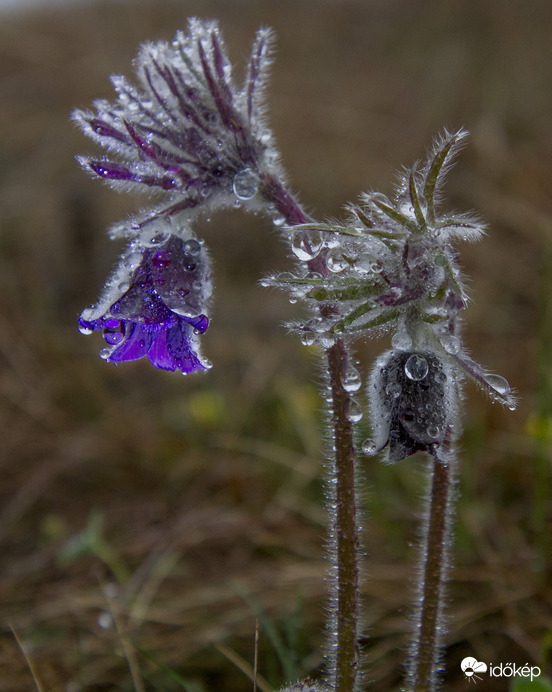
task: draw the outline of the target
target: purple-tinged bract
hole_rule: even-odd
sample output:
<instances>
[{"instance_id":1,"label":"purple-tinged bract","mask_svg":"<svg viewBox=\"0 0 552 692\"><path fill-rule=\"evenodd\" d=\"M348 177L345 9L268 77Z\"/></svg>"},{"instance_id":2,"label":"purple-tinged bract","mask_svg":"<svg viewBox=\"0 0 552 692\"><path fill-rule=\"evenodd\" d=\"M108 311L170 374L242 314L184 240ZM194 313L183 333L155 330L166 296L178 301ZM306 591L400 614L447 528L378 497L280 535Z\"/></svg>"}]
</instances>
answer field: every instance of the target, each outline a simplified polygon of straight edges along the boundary
<instances>
[{"instance_id":1,"label":"purple-tinged bract","mask_svg":"<svg viewBox=\"0 0 552 692\"><path fill-rule=\"evenodd\" d=\"M211 291L211 279L208 259L202 245L193 238L158 232L155 227L146 235L143 229L140 237L132 241L119 266L106 286L98 304L83 311L79 321L81 332L101 331L106 344L100 355L108 361L116 363L147 357L155 367L171 371L178 370L184 374L207 369L211 365L200 356L198 336L206 331L210 321L206 313Z\"/></svg>"}]
</instances>

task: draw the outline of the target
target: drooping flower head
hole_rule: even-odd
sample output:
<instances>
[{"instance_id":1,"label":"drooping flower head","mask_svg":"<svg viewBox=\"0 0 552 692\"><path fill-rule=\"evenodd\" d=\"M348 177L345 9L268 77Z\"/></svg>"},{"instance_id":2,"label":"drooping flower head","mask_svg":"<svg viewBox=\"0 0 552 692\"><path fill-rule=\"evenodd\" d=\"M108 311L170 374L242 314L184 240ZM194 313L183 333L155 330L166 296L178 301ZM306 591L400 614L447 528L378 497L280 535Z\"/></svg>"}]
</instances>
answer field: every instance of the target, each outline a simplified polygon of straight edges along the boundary
<instances>
[{"instance_id":1,"label":"drooping flower head","mask_svg":"<svg viewBox=\"0 0 552 692\"><path fill-rule=\"evenodd\" d=\"M137 87L121 75L111 77L119 98L113 103L101 99L94 102L95 110L76 110L73 117L85 134L108 150L110 157L81 156L77 159L88 172L118 188L154 191L171 202L170 214L215 202L219 206L226 199L246 201L254 199L259 186L259 174L279 170L276 151L272 145L272 135L266 124L263 109L263 92L271 60L272 32L267 29L259 30L254 43L244 84L237 89L232 76L232 66L227 56L217 23L191 18L188 33L179 32L171 44L164 42L143 44L136 60Z\"/></svg>"},{"instance_id":2,"label":"drooping flower head","mask_svg":"<svg viewBox=\"0 0 552 692\"><path fill-rule=\"evenodd\" d=\"M211 291L211 276L208 256L205 249L186 227L178 228L167 220L156 220L142 228L130 243L117 269L107 283L97 304L83 311L79 321L81 331L86 334L100 330L106 345L101 354L107 361L117 363L147 357L154 366L163 369L188 373L207 369L211 365L200 356L198 335L204 333L209 324L208 307Z\"/></svg>"}]
</instances>

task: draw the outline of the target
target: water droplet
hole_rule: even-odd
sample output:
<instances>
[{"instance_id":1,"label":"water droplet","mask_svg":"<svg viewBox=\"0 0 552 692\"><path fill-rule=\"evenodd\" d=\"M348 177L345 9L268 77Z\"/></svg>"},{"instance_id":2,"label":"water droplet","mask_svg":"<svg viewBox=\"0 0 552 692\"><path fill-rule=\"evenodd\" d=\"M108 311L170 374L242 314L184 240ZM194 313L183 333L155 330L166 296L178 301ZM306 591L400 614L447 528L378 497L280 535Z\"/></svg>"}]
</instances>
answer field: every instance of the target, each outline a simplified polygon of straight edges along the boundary
<instances>
[{"instance_id":1,"label":"water droplet","mask_svg":"<svg viewBox=\"0 0 552 692\"><path fill-rule=\"evenodd\" d=\"M285 218L282 216L275 216L272 221L274 226L279 227L283 226L285 222Z\"/></svg>"},{"instance_id":2,"label":"water droplet","mask_svg":"<svg viewBox=\"0 0 552 692\"><path fill-rule=\"evenodd\" d=\"M405 330L400 330L393 335L391 342L392 347L398 350L407 351L411 349L413 344L412 339L409 335Z\"/></svg>"},{"instance_id":3,"label":"water droplet","mask_svg":"<svg viewBox=\"0 0 552 692\"><path fill-rule=\"evenodd\" d=\"M201 251L201 245L199 241L195 239L188 239L183 245L183 249L185 253L190 255L197 256Z\"/></svg>"},{"instance_id":4,"label":"water droplet","mask_svg":"<svg viewBox=\"0 0 552 692\"><path fill-rule=\"evenodd\" d=\"M299 260L306 262L309 261L318 255L322 247L322 239L320 233L317 231L312 231L308 233L300 232L295 234L292 240L292 250Z\"/></svg>"},{"instance_id":5,"label":"water droplet","mask_svg":"<svg viewBox=\"0 0 552 692\"><path fill-rule=\"evenodd\" d=\"M382 262L378 261L376 261L371 263L370 268L372 272L377 273L381 273L383 270L383 266Z\"/></svg>"},{"instance_id":6,"label":"water droplet","mask_svg":"<svg viewBox=\"0 0 552 692\"><path fill-rule=\"evenodd\" d=\"M310 346L314 344L315 340L315 335L313 332L309 331L304 331L301 335L301 340L302 344L306 346Z\"/></svg>"},{"instance_id":7,"label":"water droplet","mask_svg":"<svg viewBox=\"0 0 552 692\"><path fill-rule=\"evenodd\" d=\"M349 393L353 393L359 390L361 386L361 378L359 373L355 367L351 366L347 369L345 378L342 384L344 390Z\"/></svg>"},{"instance_id":8,"label":"water droplet","mask_svg":"<svg viewBox=\"0 0 552 692\"><path fill-rule=\"evenodd\" d=\"M375 455L377 451L377 447L375 443L372 439L366 439L361 446L362 453L367 456L371 456Z\"/></svg>"},{"instance_id":9,"label":"water droplet","mask_svg":"<svg viewBox=\"0 0 552 692\"><path fill-rule=\"evenodd\" d=\"M441 432L439 427L435 425L430 425L427 429L427 435L430 437L435 439L439 437L440 433Z\"/></svg>"},{"instance_id":10,"label":"water droplet","mask_svg":"<svg viewBox=\"0 0 552 692\"><path fill-rule=\"evenodd\" d=\"M508 395L511 391L510 386L506 379L498 375L490 374L485 377L487 382L498 394L503 395Z\"/></svg>"},{"instance_id":11,"label":"water droplet","mask_svg":"<svg viewBox=\"0 0 552 692\"><path fill-rule=\"evenodd\" d=\"M100 358L107 360L109 357L111 353L111 349L107 348L104 348L100 350L99 354Z\"/></svg>"},{"instance_id":12,"label":"water droplet","mask_svg":"<svg viewBox=\"0 0 552 692\"><path fill-rule=\"evenodd\" d=\"M79 324L78 328L80 333L84 335L88 335L92 334L94 330L81 322L79 322Z\"/></svg>"},{"instance_id":13,"label":"water droplet","mask_svg":"<svg viewBox=\"0 0 552 692\"><path fill-rule=\"evenodd\" d=\"M404 370L408 378L414 381L421 381L428 375L429 367L427 360L421 356L416 354L412 354L405 363Z\"/></svg>"},{"instance_id":14,"label":"water droplet","mask_svg":"<svg viewBox=\"0 0 552 692\"><path fill-rule=\"evenodd\" d=\"M352 423L356 423L360 421L363 417L363 413L361 405L355 400L351 398L349 406L349 411L347 417Z\"/></svg>"},{"instance_id":15,"label":"water droplet","mask_svg":"<svg viewBox=\"0 0 552 692\"><path fill-rule=\"evenodd\" d=\"M123 339L125 334L124 329L124 325L122 323L119 327L106 328L103 329L102 336L106 343L112 346L119 344Z\"/></svg>"},{"instance_id":16,"label":"water droplet","mask_svg":"<svg viewBox=\"0 0 552 692\"><path fill-rule=\"evenodd\" d=\"M338 273L342 271L347 268L348 264L341 253L332 249L326 256L326 263L329 270L334 273Z\"/></svg>"},{"instance_id":17,"label":"water droplet","mask_svg":"<svg viewBox=\"0 0 552 692\"><path fill-rule=\"evenodd\" d=\"M333 346L335 342L335 339L333 335L327 334L322 334L320 337L320 341L321 345L325 348L329 348Z\"/></svg>"},{"instance_id":18,"label":"water droplet","mask_svg":"<svg viewBox=\"0 0 552 692\"><path fill-rule=\"evenodd\" d=\"M166 232L161 232L153 226L149 224L140 230L139 236L139 240L144 247L156 247L164 244L168 239L170 234Z\"/></svg>"},{"instance_id":19,"label":"water droplet","mask_svg":"<svg viewBox=\"0 0 552 692\"><path fill-rule=\"evenodd\" d=\"M259 178L255 171L250 168L245 168L234 175L233 184L233 191L237 198L241 200L248 200L253 198L257 194L259 186Z\"/></svg>"},{"instance_id":20,"label":"water droplet","mask_svg":"<svg viewBox=\"0 0 552 692\"><path fill-rule=\"evenodd\" d=\"M460 352L461 348L461 342L459 338L450 334L445 336L441 337L441 342L444 348L448 353L452 354L456 354Z\"/></svg>"},{"instance_id":21,"label":"water droplet","mask_svg":"<svg viewBox=\"0 0 552 692\"><path fill-rule=\"evenodd\" d=\"M370 273L372 265L372 260L369 254L360 254L356 259L354 263L354 267L359 273L363 274Z\"/></svg>"},{"instance_id":22,"label":"water droplet","mask_svg":"<svg viewBox=\"0 0 552 692\"><path fill-rule=\"evenodd\" d=\"M193 271L196 267L197 266L195 261L192 257L185 255L182 259L182 266L185 271Z\"/></svg>"}]
</instances>

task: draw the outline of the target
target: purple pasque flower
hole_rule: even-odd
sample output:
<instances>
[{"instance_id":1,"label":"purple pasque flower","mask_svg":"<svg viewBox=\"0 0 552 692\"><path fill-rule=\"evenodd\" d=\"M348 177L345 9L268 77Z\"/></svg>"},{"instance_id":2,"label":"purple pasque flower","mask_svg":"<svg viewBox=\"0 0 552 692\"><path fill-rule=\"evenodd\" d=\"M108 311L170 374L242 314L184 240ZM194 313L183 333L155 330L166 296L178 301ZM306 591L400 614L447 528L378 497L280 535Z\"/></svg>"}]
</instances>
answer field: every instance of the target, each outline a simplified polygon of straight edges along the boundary
<instances>
[{"instance_id":1,"label":"purple pasque flower","mask_svg":"<svg viewBox=\"0 0 552 692\"><path fill-rule=\"evenodd\" d=\"M137 87L122 76L113 76L112 81L118 96L117 101L98 100L94 102L95 110L77 110L72 116L85 134L108 150L109 157L82 156L77 159L87 171L116 187L159 192L170 204L168 211L172 213L213 202L219 206L226 201L255 203L261 173L268 176L279 171L276 152L272 145L272 135L264 120L263 92L271 60L272 32L268 29L259 29L254 42L243 87L237 88L232 77L232 69L216 22L191 18L188 33L178 32L173 42L145 43L136 58Z\"/></svg>"},{"instance_id":2,"label":"purple pasque flower","mask_svg":"<svg viewBox=\"0 0 552 692\"><path fill-rule=\"evenodd\" d=\"M79 319L80 331L86 334L100 330L107 346L99 353L106 361L117 363L147 357L155 367L171 371L178 370L184 374L209 369L210 363L199 354L199 335L205 332L209 324L207 308L211 292L211 277L208 256L202 244L194 238L188 229L176 229L166 220L156 220L143 226L139 234L134 237L115 272L106 285L97 304L84 310Z\"/></svg>"}]
</instances>

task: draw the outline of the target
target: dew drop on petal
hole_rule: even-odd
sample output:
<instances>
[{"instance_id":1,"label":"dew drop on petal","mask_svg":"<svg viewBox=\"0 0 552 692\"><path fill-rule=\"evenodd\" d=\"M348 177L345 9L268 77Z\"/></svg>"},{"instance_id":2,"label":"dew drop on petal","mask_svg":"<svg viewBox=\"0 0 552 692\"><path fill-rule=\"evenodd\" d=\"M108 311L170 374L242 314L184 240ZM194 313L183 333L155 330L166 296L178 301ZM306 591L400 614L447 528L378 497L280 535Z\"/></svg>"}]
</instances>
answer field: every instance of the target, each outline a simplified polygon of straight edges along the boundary
<instances>
[{"instance_id":1,"label":"dew drop on petal","mask_svg":"<svg viewBox=\"0 0 552 692\"><path fill-rule=\"evenodd\" d=\"M414 381L421 381L428 375L429 367L427 360L421 356L416 354L412 354L405 363L404 370L408 378Z\"/></svg>"},{"instance_id":2,"label":"dew drop on petal","mask_svg":"<svg viewBox=\"0 0 552 692\"><path fill-rule=\"evenodd\" d=\"M109 357L111 353L111 349L107 348L104 348L100 350L99 355L102 359L107 360Z\"/></svg>"},{"instance_id":3,"label":"dew drop on petal","mask_svg":"<svg viewBox=\"0 0 552 692\"><path fill-rule=\"evenodd\" d=\"M80 322L78 328L80 333L84 335L89 335L93 333L93 329L92 329L85 325L81 323Z\"/></svg>"},{"instance_id":4,"label":"dew drop on petal","mask_svg":"<svg viewBox=\"0 0 552 692\"><path fill-rule=\"evenodd\" d=\"M233 184L233 192L239 200L248 200L253 198L257 194L259 186L259 179L255 171L250 168L245 168L234 175Z\"/></svg>"},{"instance_id":5,"label":"dew drop on petal","mask_svg":"<svg viewBox=\"0 0 552 692\"><path fill-rule=\"evenodd\" d=\"M315 340L315 334L311 331L304 331L301 335L301 340L302 344L306 346L310 346L314 344Z\"/></svg>"}]
</instances>

